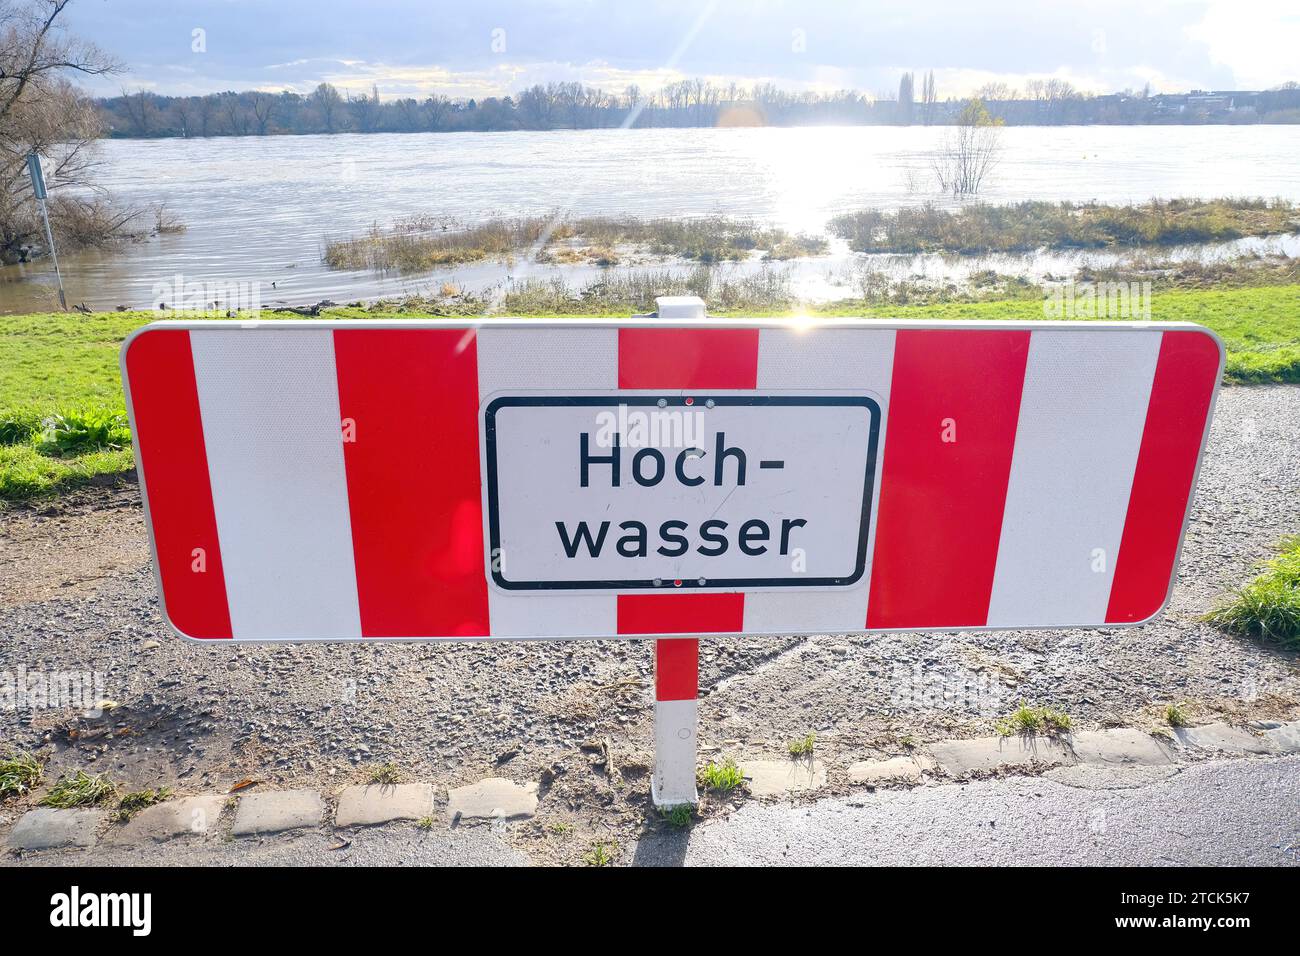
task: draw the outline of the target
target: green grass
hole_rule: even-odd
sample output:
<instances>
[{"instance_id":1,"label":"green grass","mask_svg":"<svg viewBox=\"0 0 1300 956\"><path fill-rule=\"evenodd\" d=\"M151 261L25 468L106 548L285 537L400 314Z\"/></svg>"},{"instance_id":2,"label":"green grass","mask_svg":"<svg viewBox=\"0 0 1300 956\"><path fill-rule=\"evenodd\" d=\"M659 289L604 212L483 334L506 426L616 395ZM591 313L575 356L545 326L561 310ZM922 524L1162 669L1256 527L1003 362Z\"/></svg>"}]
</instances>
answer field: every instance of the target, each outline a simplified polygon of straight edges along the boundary
<instances>
[{"instance_id":1,"label":"green grass","mask_svg":"<svg viewBox=\"0 0 1300 956\"><path fill-rule=\"evenodd\" d=\"M72 777L61 776L39 802L41 806L64 809L97 805L109 799L117 793L117 787L105 774L91 775L79 769Z\"/></svg>"},{"instance_id":2,"label":"green grass","mask_svg":"<svg viewBox=\"0 0 1300 956\"><path fill-rule=\"evenodd\" d=\"M741 786L744 780L743 772L733 759L728 758L720 764L712 761L698 772L698 778L701 785L707 790L715 792L730 792Z\"/></svg>"},{"instance_id":3,"label":"green grass","mask_svg":"<svg viewBox=\"0 0 1300 956\"><path fill-rule=\"evenodd\" d=\"M1300 649L1300 535L1281 541L1278 556L1262 564L1262 573L1221 603L1206 616L1207 620L1229 633L1256 638L1293 650Z\"/></svg>"},{"instance_id":4,"label":"green grass","mask_svg":"<svg viewBox=\"0 0 1300 956\"><path fill-rule=\"evenodd\" d=\"M1224 381L1228 384L1300 383L1300 284L1209 290L1176 290L1152 294L1152 321L1195 322L1213 330L1223 339L1227 353ZM948 302L922 306L874 305L863 308L837 305L812 312L818 316L856 315L905 319L1044 320L1042 297L1000 301Z\"/></svg>"},{"instance_id":5,"label":"green grass","mask_svg":"<svg viewBox=\"0 0 1300 956\"><path fill-rule=\"evenodd\" d=\"M146 808L169 799L174 793L168 786L155 789L148 789L129 793L122 797L115 817L118 823L126 823L137 813Z\"/></svg>"},{"instance_id":6,"label":"green grass","mask_svg":"<svg viewBox=\"0 0 1300 956\"><path fill-rule=\"evenodd\" d=\"M124 406L118 369L118 347L127 333L158 317L152 312L0 315L0 503L59 492L134 467L120 419ZM705 298L711 315L772 317L799 313L785 273L769 268L750 276L730 279L704 267L682 274L652 271L613 275L577 290L560 283L538 280L509 286L500 314L524 316L625 316L652 309L656 294L697 294ZM1300 383L1300 283L1287 283L1155 291L1151 304L1153 321L1195 321L1218 333L1227 347L1226 384ZM818 317L858 316L903 319L1044 320L1043 296L1028 293L998 300L937 302L919 305L843 301L802 311ZM482 313L486 304L468 296L429 302L390 303L374 308L342 307L326 311L328 318L431 318ZM64 426L52 428L46 442L47 423L62 414Z\"/></svg>"},{"instance_id":7,"label":"green grass","mask_svg":"<svg viewBox=\"0 0 1300 956\"><path fill-rule=\"evenodd\" d=\"M604 867L613 865L617 848L615 843L598 842L594 844L589 852L583 856L583 860L586 865L596 867Z\"/></svg>"},{"instance_id":8,"label":"green grass","mask_svg":"<svg viewBox=\"0 0 1300 956\"><path fill-rule=\"evenodd\" d=\"M433 829L436 821L432 815L427 815L418 819L416 823L417 828L428 831Z\"/></svg>"},{"instance_id":9,"label":"green grass","mask_svg":"<svg viewBox=\"0 0 1300 956\"><path fill-rule=\"evenodd\" d=\"M1072 720L1067 714L1044 707L1032 707L1022 703L1018 708L1005 718L995 722L995 729L1000 736L1007 737L1019 735L1031 736L1041 734L1055 735L1070 732L1072 725Z\"/></svg>"},{"instance_id":10,"label":"green grass","mask_svg":"<svg viewBox=\"0 0 1300 956\"><path fill-rule=\"evenodd\" d=\"M810 732L801 738L788 742L788 750L791 757L799 758L811 756L814 752L816 739L815 734Z\"/></svg>"},{"instance_id":11,"label":"green grass","mask_svg":"<svg viewBox=\"0 0 1300 956\"><path fill-rule=\"evenodd\" d=\"M1179 728L1189 726L1190 718L1185 708L1178 704L1167 704L1163 710L1163 717L1166 723L1171 727Z\"/></svg>"},{"instance_id":12,"label":"green grass","mask_svg":"<svg viewBox=\"0 0 1300 956\"><path fill-rule=\"evenodd\" d=\"M684 828L691 825L694 819L694 807L689 804L680 804L669 808L663 808L660 812L661 818L672 827L679 828Z\"/></svg>"},{"instance_id":13,"label":"green grass","mask_svg":"<svg viewBox=\"0 0 1300 956\"><path fill-rule=\"evenodd\" d=\"M0 800L21 796L28 792L40 782L43 774L42 764L35 756L26 752L20 751L0 760Z\"/></svg>"},{"instance_id":14,"label":"green grass","mask_svg":"<svg viewBox=\"0 0 1300 956\"><path fill-rule=\"evenodd\" d=\"M393 763L389 762L371 768L367 777L368 783L374 785L396 785L402 782L402 771Z\"/></svg>"}]
</instances>

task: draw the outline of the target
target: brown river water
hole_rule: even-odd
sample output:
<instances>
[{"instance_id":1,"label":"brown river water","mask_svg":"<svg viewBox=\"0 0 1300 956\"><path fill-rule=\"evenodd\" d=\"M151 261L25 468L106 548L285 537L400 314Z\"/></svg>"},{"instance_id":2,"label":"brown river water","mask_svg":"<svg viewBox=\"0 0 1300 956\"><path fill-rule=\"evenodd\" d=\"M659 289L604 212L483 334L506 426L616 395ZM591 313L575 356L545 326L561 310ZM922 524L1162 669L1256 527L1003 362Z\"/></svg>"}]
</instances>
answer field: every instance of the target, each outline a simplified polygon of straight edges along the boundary
<instances>
[{"instance_id":1,"label":"brown river water","mask_svg":"<svg viewBox=\"0 0 1300 956\"><path fill-rule=\"evenodd\" d=\"M99 182L119 201L144 207L160 203L187 229L109 250L66 254L61 258L69 301L100 309L149 307L178 284L257 286L263 307L429 293L446 281L480 293L523 278L560 275L576 285L596 275L597 267L482 263L405 276L327 269L320 260L325 243L413 214L434 214L472 221L495 215L563 213L654 216L744 216L799 231L820 232L835 213L867 207L893 208L936 200L930 161L944 134L940 128L820 127L793 129L721 129L348 135L105 141ZM1180 127L1015 127L1004 130L1002 157L979 199L990 203L1032 199L1131 202L1157 197L1265 196L1300 200L1300 126ZM1080 263L1106 260L1095 253L953 260L940 257L874 257L887 270L908 275L962 274L978 267L1041 275L1067 274ZM864 260L835 245L831 255L786 266L796 289L813 300L847 296L844 273ZM49 261L0 268L0 312L23 312L52 307ZM1296 238L1230 245L1300 254ZM723 268L738 270L762 268L756 261ZM1191 254L1216 255L1225 251L1188 250Z\"/></svg>"}]
</instances>

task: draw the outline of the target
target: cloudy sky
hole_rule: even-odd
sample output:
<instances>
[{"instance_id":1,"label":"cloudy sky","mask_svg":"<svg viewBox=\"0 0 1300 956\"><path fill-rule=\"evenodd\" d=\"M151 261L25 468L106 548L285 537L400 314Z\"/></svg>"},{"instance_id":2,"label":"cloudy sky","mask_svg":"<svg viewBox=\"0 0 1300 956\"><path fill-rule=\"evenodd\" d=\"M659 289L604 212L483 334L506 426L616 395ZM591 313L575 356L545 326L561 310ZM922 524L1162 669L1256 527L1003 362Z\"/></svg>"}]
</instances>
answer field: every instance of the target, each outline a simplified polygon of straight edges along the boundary
<instances>
[{"instance_id":1,"label":"cloudy sky","mask_svg":"<svg viewBox=\"0 0 1300 956\"><path fill-rule=\"evenodd\" d=\"M689 75L817 90L851 88L873 93L896 89L899 72L935 70L940 97L963 95L994 79L1020 86L1029 78L1063 78L1096 93L1151 85L1153 91L1270 87L1300 75L1300 0L1092 0L1088 2L903 0L368 0L74 0L67 25L122 58L129 71L91 86L100 95L139 89L191 94L234 89L309 90L322 80L359 93L377 85L382 97L441 94L457 98L508 94L537 82L576 80L617 92L634 83L647 90Z\"/></svg>"}]
</instances>

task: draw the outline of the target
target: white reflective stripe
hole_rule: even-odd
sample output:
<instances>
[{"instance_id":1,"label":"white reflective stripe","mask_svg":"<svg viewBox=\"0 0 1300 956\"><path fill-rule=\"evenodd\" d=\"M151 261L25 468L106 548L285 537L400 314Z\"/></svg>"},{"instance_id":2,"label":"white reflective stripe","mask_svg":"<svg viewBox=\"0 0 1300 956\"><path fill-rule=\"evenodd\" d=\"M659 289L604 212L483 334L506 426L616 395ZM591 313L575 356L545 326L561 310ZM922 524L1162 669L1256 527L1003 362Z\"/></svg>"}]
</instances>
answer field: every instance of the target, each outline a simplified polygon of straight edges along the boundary
<instances>
[{"instance_id":1,"label":"white reflective stripe","mask_svg":"<svg viewBox=\"0 0 1300 956\"><path fill-rule=\"evenodd\" d=\"M559 328L555 329L485 328L478 331L477 352L480 401L498 391L540 390L555 393L615 390L618 382L618 330L613 328ZM488 588L490 627L492 636L570 637L617 633L617 596L613 594L583 595L533 592L514 594L503 592L490 582ZM487 502L483 504L485 524L487 519Z\"/></svg>"},{"instance_id":2,"label":"white reflective stripe","mask_svg":"<svg viewBox=\"0 0 1300 956\"><path fill-rule=\"evenodd\" d=\"M871 394L881 405L881 422L877 445L877 457L883 456L896 331L889 329L821 329L805 332L786 329L760 330L757 389L804 389ZM868 564L861 580L852 587L818 591L791 591L747 592L744 604L744 630L762 633L813 633L865 629L881 470L877 463L868 542Z\"/></svg>"},{"instance_id":3,"label":"white reflective stripe","mask_svg":"<svg viewBox=\"0 0 1300 956\"><path fill-rule=\"evenodd\" d=\"M340 639L361 637L332 330L258 330L256 335L234 328L227 330L194 330L190 334L209 471L233 633L235 639Z\"/></svg>"},{"instance_id":4,"label":"white reflective stripe","mask_svg":"<svg viewBox=\"0 0 1300 956\"><path fill-rule=\"evenodd\" d=\"M992 626L1079 625L1104 623L1162 335L1159 330L1034 330L1031 339L987 625Z\"/></svg>"},{"instance_id":5,"label":"white reflective stripe","mask_svg":"<svg viewBox=\"0 0 1300 956\"><path fill-rule=\"evenodd\" d=\"M652 778L652 800L657 807L669 807L686 803L697 804L696 769L698 700L680 700L676 701L657 701L655 705L655 763Z\"/></svg>"}]
</instances>

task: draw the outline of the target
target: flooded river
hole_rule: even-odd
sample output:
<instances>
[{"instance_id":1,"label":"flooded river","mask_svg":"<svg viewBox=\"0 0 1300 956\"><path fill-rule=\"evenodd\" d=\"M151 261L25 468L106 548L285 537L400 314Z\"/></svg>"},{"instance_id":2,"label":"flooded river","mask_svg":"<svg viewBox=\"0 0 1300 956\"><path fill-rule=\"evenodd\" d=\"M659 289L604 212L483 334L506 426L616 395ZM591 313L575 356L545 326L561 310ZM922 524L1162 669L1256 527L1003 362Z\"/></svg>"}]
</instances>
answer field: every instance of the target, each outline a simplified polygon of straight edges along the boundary
<instances>
[{"instance_id":1,"label":"flooded river","mask_svg":"<svg viewBox=\"0 0 1300 956\"><path fill-rule=\"evenodd\" d=\"M615 130L302 136L106 141L99 181L119 201L144 207L160 204L187 229L107 251L67 254L62 260L69 300L99 309L149 306L159 283L259 283L263 305L311 303L327 297L339 302L430 291L447 281L478 292L510 278L562 275L577 283L595 273L594 267L483 263L412 276L329 270L320 262L324 244L412 214L437 214L475 221L489 216L562 212L656 217L719 214L749 217L798 231L820 232L835 213L871 206L889 208L935 200L931 159L945 132L941 128L830 127L793 129ZM1265 196L1300 200L1300 126L1014 128L1004 129L1002 157L980 198L988 202L1071 199L1124 203L1156 197ZM990 267L1057 275L1081 261L1073 255L957 262L933 257L885 257L880 261L891 270L912 275ZM48 260L0 269L0 310L12 312L51 307ZM840 248L828 257L791 266L794 285L814 299L846 295L843 276L859 259ZM1294 238L1269 246L1296 255L1300 250Z\"/></svg>"}]
</instances>

